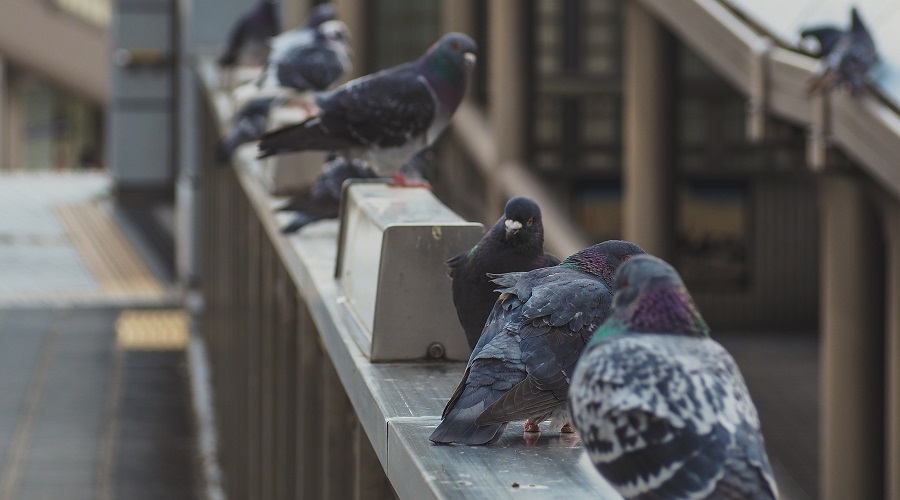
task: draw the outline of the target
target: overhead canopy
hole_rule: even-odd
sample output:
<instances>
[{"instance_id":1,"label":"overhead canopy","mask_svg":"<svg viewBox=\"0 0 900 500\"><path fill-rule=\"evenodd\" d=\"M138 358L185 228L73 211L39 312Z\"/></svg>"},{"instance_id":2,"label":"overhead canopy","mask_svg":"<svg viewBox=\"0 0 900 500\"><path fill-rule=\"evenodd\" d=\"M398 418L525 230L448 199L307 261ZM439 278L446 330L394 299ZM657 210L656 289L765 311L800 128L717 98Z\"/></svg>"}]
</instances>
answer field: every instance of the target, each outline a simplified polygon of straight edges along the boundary
<instances>
[{"instance_id":1,"label":"overhead canopy","mask_svg":"<svg viewBox=\"0 0 900 500\"><path fill-rule=\"evenodd\" d=\"M807 84L817 70L818 60L799 51L799 32L804 28L829 24L845 27L849 24L851 1L843 0L639 0L690 47L704 58L739 91L748 96L748 134L755 140L763 137L764 115L773 114L808 128L807 157L810 167L816 171L826 166L826 150L829 144L836 144L866 172L896 198L900 198L900 113L900 29L890 29L900 25L900 9L900 0L857 0L856 5L875 38L875 42L882 55L883 63L875 78L879 92L887 101L870 96L855 97L838 89L826 96L808 94Z\"/></svg>"},{"instance_id":2,"label":"overhead canopy","mask_svg":"<svg viewBox=\"0 0 900 500\"><path fill-rule=\"evenodd\" d=\"M800 33L803 29L824 25L834 25L845 30L850 24L850 8L855 6L872 35L881 58L881 64L873 74L873 79L880 91L896 105L900 107L900 1L892 0L720 0L758 25L784 45L800 47Z\"/></svg>"}]
</instances>

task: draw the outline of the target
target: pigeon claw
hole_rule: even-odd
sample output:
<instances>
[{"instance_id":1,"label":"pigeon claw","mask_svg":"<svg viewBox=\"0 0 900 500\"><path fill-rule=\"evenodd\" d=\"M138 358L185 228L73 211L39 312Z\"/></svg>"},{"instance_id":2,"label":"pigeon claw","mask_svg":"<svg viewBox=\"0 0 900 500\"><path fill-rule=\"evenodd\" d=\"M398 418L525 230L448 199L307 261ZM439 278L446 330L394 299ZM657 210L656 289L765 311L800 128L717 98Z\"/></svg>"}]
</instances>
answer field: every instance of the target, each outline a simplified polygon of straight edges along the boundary
<instances>
[{"instance_id":1,"label":"pigeon claw","mask_svg":"<svg viewBox=\"0 0 900 500\"><path fill-rule=\"evenodd\" d=\"M524 422L524 432L531 433L540 432L540 424L533 422L530 418Z\"/></svg>"},{"instance_id":2,"label":"pigeon claw","mask_svg":"<svg viewBox=\"0 0 900 500\"><path fill-rule=\"evenodd\" d=\"M560 432L560 433L564 433L569 434L576 432L575 431L571 423L567 422L561 427Z\"/></svg>"}]
</instances>

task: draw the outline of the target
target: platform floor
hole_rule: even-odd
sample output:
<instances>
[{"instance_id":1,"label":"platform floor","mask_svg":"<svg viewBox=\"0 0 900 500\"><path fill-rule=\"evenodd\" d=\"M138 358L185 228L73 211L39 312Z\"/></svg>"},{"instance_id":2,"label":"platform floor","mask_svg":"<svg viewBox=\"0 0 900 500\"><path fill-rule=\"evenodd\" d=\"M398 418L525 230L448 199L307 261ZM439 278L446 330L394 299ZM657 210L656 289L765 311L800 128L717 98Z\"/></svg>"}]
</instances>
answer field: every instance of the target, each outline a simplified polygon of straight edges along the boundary
<instances>
[{"instance_id":1,"label":"platform floor","mask_svg":"<svg viewBox=\"0 0 900 500\"><path fill-rule=\"evenodd\" d=\"M187 327L183 312L177 309L178 301L163 273L156 272L152 257L110 206L108 177L101 173L0 174L0 303L0 500L27 499L189 499L201 497L185 351Z\"/></svg>"}]
</instances>

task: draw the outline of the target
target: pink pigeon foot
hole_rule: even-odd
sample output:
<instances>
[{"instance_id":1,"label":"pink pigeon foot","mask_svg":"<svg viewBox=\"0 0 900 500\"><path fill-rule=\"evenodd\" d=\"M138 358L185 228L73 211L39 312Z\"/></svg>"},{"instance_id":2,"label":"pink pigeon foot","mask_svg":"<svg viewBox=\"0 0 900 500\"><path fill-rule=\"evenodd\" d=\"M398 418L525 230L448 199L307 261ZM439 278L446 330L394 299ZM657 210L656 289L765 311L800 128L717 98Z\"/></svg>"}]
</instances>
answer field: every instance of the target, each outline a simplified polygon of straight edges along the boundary
<instances>
[{"instance_id":1,"label":"pink pigeon foot","mask_svg":"<svg viewBox=\"0 0 900 500\"><path fill-rule=\"evenodd\" d=\"M409 179L399 172L398 172L393 175L391 183L389 185L392 187L419 187L424 188L431 191L431 186L429 182L425 180L417 180Z\"/></svg>"},{"instance_id":2,"label":"pink pigeon foot","mask_svg":"<svg viewBox=\"0 0 900 500\"><path fill-rule=\"evenodd\" d=\"M573 427L570 423L566 422L562 427L561 426L560 433L573 433L575 432Z\"/></svg>"},{"instance_id":3,"label":"pink pigeon foot","mask_svg":"<svg viewBox=\"0 0 900 500\"><path fill-rule=\"evenodd\" d=\"M535 423L529 419L524 422L524 432L529 433L539 432L541 431L539 423Z\"/></svg>"}]
</instances>

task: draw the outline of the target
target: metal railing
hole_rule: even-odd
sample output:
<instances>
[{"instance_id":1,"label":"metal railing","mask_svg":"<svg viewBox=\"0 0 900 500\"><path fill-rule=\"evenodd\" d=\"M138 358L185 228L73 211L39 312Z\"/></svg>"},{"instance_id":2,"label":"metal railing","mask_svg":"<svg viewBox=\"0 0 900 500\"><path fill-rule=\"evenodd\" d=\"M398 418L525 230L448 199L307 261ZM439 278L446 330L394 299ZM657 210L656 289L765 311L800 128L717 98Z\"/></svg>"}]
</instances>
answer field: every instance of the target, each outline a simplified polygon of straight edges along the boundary
<instances>
[{"instance_id":1,"label":"metal railing","mask_svg":"<svg viewBox=\"0 0 900 500\"><path fill-rule=\"evenodd\" d=\"M252 173L254 161L239 157L229 169L216 166L212 158L215 142L231 111L227 97L218 88L216 69L208 61L199 64L200 106L200 284L205 304L199 327L208 349L225 491L230 498L432 498L459 497L498 498L522 495L549 498L589 496L616 497L585 458L577 437L544 436L529 446L511 426L500 443L485 447L435 446L427 440L464 370L463 363L442 361L372 362L355 339L354 325L334 276L338 231L337 222L318 223L289 238L282 235L271 207L276 203Z\"/></svg>"}]
</instances>

